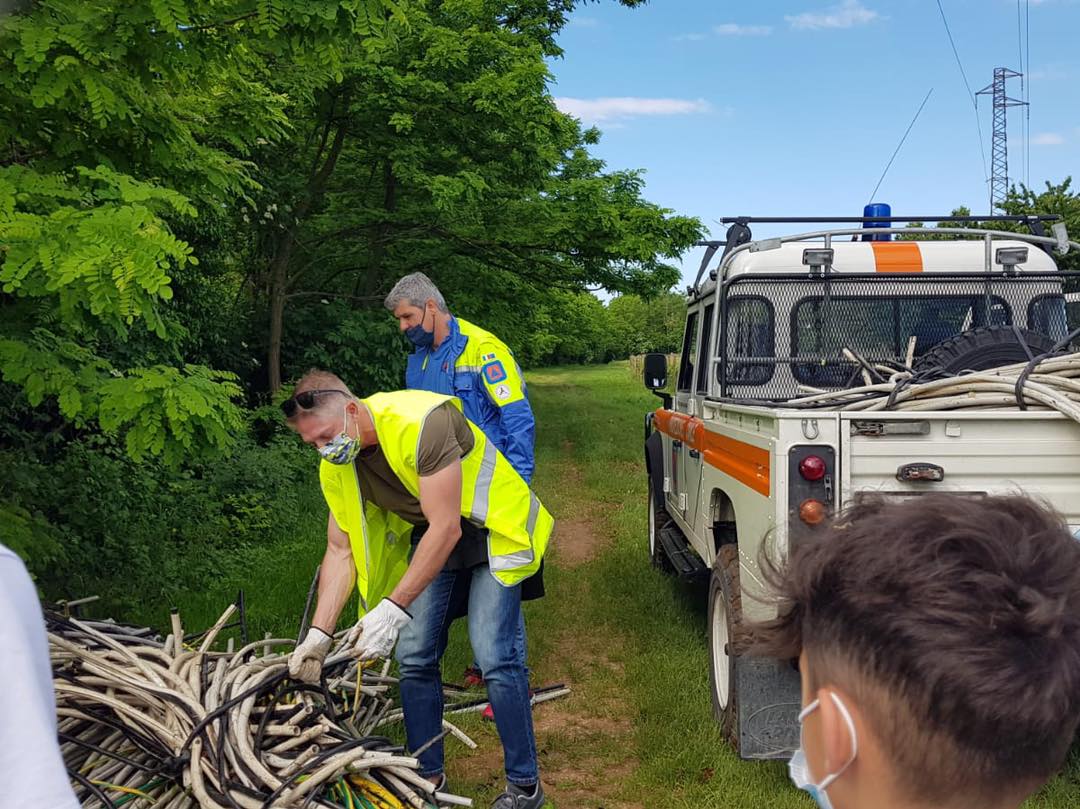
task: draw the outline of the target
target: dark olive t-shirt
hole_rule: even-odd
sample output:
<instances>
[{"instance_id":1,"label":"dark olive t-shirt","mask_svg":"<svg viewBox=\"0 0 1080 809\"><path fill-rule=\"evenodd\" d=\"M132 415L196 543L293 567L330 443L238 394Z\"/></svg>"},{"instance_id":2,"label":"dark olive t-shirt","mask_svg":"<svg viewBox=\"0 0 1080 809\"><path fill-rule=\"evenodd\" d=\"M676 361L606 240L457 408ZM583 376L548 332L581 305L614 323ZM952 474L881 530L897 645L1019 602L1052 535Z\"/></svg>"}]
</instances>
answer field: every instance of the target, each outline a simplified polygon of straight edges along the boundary
<instances>
[{"instance_id":1,"label":"dark olive t-shirt","mask_svg":"<svg viewBox=\"0 0 1080 809\"><path fill-rule=\"evenodd\" d=\"M413 531L413 544L418 543L427 525L419 499L411 494L394 473L379 445L362 450L355 461L359 486L364 499L392 512L418 528ZM417 451L417 467L420 477L433 475L472 450L475 442L467 419L453 403L448 402L429 412L420 435ZM487 561L486 544L486 533L462 518L462 535L446 564L446 569L462 569Z\"/></svg>"}]
</instances>

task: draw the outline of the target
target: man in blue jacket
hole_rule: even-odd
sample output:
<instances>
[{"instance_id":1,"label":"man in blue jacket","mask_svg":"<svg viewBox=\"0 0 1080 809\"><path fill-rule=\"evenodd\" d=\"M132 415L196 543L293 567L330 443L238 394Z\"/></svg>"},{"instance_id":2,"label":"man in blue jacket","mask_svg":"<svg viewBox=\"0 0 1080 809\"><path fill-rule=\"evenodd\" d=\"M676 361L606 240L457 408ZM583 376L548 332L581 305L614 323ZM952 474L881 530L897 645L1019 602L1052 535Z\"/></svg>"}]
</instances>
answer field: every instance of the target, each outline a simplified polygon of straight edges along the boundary
<instances>
[{"instance_id":1,"label":"man in blue jacket","mask_svg":"<svg viewBox=\"0 0 1080 809\"><path fill-rule=\"evenodd\" d=\"M465 415L485 433L528 484L534 472L534 446L535 422L523 376L509 348L496 336L460 318L453 317L436 285L425 274L417 272L400 278L384 301L386 308L392 312L402 331L416 348L409 357L406 370L406 387L456 396L463 402ZM523 600L543 596L542 570L523 584ZM527 652L523 616L520 623L518 643L523 663ZM466 681L478 682L480 677L474 668L466 673Z\"/></svg>"},{"instance_id":2,"label":"man in blue jacket","mask_svg":"<svg viewBox=\"0 0 1080 809\"><path fill-rule=\"evenodd\" d=\"M416 348L409 358L406 371L406 387L457 396L463 403L466 417L481 428L529 484L534 470L534 435L535 423L523 377L510 349L494 335L464 320L451 316L441 292L424 273L414 273L401 278L386 298L385 304L398 320L401 329Z\"/></svg>"}]
</instances>

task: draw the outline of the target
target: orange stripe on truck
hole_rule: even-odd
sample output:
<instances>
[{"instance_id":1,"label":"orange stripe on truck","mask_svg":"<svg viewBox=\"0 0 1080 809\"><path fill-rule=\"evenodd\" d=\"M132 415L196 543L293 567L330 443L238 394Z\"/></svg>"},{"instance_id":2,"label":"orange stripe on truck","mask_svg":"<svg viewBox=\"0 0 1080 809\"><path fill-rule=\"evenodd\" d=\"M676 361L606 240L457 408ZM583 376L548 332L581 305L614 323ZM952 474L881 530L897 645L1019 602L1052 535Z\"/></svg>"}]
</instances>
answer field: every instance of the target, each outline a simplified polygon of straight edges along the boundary
<instances>
[{"instance_id":1,"label":"orange stripe on truck","mask_svg":"<svg viewBox=\"0 0 1080 809\"><path fill-rule=\"evenodd\" d=\"M920 247L917 243L909 242L876 242L871 242L875 258L877 273L905 273L922 272L924 268Z\"/></svg>"},{"instance_id":2,"label":"orange stripe on truck","mask_svg":"<svg viewBox=\"0 0 1080 809\"><path fill-rule=\"evenodd\" d=\"M770 496L771 456L769 450L726 436L709 431L702 420L672 410L658 409L655 414L654 423L658 430L689 447L702 453L705 462L765 496Z\"/></svg>"},{"instance_id":3,"label":"orange stripe on truck","mask_svg":"<svg viewBox=\"0 0 1080 809\"><path fill-rule=\"evenodd\" d=\"M770 454L768 450L725 436L705 431L704 459L708 464L733 477L764 496L770 496Z\"/></svg>"}]
</instances>

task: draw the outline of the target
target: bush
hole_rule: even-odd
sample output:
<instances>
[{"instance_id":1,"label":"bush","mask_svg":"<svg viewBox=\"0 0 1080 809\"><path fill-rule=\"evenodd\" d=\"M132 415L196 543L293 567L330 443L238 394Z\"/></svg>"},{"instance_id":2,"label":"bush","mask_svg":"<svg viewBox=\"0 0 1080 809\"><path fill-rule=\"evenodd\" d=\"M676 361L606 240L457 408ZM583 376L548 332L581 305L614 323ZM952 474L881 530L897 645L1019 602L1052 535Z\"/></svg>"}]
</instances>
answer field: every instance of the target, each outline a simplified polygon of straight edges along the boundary
<instances>
[{"instance_id":1,"label":"bush","mask_svg":"<svg viewBox=\"0 0 1080 809\"><path fill-rule=\"evenodd\" d=\"M121 614L141 602L169 602L179 593L204 586L224 573L243 569L248 550L311 530L326 519L317 482L317 458L292 436L278 432L263 446L248 435L240 436L232 453L215 461L173 468L158 462L135 463L126 458L118 446L96 436L72 442L53 458L41 458L25 451L0 450L0 463L8 472L0 487L0 539L24 557L45 597L52 600L98 594L104 598L106 611Z\"/></svg>"},{"instance_id":2,"label":"bush","mask_svg":"<svg viewBox=\"0 0 1080 809\"><path fill-rule=\"evenodd\" d=\"M294 316L287 343L294 347L287 358L286 381L293 381L311 367L318 367L336 373L360 397L376 392L400 389L404 386L404 372L408 353L412 348L400 333L397 321L383 308L356 309L339 301L331 301L316 308L311 306L300 316Z\"/></svg>"}]
</instances>

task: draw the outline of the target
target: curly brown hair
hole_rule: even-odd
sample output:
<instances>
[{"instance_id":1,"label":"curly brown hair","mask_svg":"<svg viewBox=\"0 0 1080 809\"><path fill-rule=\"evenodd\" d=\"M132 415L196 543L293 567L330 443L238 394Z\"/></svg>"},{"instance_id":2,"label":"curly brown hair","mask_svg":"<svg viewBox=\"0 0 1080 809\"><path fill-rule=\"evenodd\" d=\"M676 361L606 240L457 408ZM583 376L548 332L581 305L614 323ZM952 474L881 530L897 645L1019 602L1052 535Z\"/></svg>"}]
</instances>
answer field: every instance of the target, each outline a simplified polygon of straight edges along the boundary
<instances>
[{"instance_id":1,"label":"curly brown hair","mask_svg":"<svg viewBox=\"0 0 1080 809\"><path fill-rule=\"evenodd\" d=\"M779 618L754 628L755 653L784 658L806 653L812 688L833 684L852 693L912 799L943 803L959 794L1000 799L1002 793L1037 787L1060 767L1080 725L1080 546L1055 512L1024 496L972 497L929 495L902 501L865 497L837 517L830 528L795 542L785 566L765 565L780 600Z\"/></svg>"}]
</instances>

